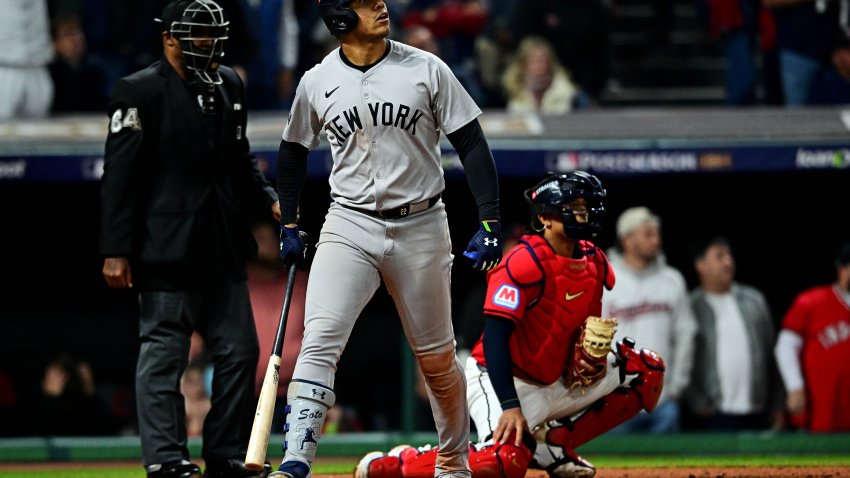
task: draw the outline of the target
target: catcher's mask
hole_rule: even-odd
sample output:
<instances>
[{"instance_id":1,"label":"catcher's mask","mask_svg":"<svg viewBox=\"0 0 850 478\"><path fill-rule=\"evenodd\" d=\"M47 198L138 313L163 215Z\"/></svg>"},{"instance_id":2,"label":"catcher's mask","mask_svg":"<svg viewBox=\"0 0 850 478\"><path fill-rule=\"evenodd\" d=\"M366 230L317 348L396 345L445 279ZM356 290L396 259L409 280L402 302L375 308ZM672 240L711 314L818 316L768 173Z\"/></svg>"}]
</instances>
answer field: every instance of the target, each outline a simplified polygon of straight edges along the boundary
<instances>
[{"instance_id":1,"label":"catcher's mask","mask_svg":"<svg viewBox=\"0 0 850 478\"><path fill-rule=\"evenodd\" d=\"M318 0L320 13L325 24L332 34L337 36L351 32L356 26L358 19L357 13L352 9L348 7L352 2L352 0Z\"/></svg>"},{"instance_id":2,"label":"catcher's mask","mask_svg":"<svg viewBox=\"0 0 850 478\"><path fill-rule=\"evenodd\" d=\"M576 171L568 174L560 174L550 173L535 186L524 191L525 200L531 205L532 218L531 223L534 230L541 231L543 226L537 215L556 215L561 217L565 233L572 239L593 239L601 229L601 222L605 212L603 201L607 194L600 181L596 176L583 171ZM579 221L574 212L569 206L570 201L583 196L586 203L586 221Z\"/></svg>"},{"instance_id":3,"label":"catcher's mask","mask_svg":"<svg viewBox=\"0 0 850 478\"><path fill-rule=\"evenodd\" d=\"M174 0L165 7L161 16L157 21L163 24L163 30L179 41L185 60L186 68L192 70L200 81L209 84L218 84L222 82L218 69L224 54L224 42L228 37L228 27L229 23L226 19L222 8L212 0Z\"/></svg>"}]
</instances>

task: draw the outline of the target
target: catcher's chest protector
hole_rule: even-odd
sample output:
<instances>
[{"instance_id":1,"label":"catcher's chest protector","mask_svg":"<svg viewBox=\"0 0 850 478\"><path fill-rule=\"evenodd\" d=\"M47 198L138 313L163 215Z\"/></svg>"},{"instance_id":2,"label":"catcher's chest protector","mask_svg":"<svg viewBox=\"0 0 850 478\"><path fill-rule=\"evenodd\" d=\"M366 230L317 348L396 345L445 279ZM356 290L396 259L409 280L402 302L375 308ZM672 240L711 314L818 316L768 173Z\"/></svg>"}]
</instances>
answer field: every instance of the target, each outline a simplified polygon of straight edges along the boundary
<instances>
[{"instance_id":1,"label":"catcher's chest protector","mask_svg":"<svg viewBox=\"0 0 850 478\"><path fill-rule=\"evenodd\" d=\"M517 260L536 261L539 272L539 279L535 286L539 289L537 299L525 310L521 323L512 336L512 355L528 355L514 362L527 365L521 368L533 376L525 377L544 384L554 383L562 375L564 366L576 340L576 336L588 315L598 315L601 308L602 286L607 269L606 259L599 253L579 259L571 259L557 255L543 238L538 236L526 236L523 241L530 251L530 255L517 256ZM513 255L507 265L509 275L514 268L520 269L521 264L513 264ZM521 347L515 345L519 343L527 344Z\"/></svg>"}]
</instances>

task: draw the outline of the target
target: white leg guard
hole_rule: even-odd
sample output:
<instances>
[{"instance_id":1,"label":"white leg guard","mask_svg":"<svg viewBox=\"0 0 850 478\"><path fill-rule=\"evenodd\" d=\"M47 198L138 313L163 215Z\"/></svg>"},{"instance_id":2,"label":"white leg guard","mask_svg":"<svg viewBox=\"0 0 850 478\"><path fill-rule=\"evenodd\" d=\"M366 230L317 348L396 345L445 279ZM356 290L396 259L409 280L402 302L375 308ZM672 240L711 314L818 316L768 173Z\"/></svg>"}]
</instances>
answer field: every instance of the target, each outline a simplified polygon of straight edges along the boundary
<instances>
[{"instance_id":1,"label":"white leg guard","mask_svg":"<svg viewBox=\"0 0 850 478\"><path fill-rule=\"evenodd\" d=\"M335 393L329 388L321 384L294 379L289 384L287 395L286 418L284 429L285 436L283 446L284 456L280 471L293 470L286 474L297 478L308 478L312 475L310 467L315 456L324 422L328 411L335 403ZM295 466L296 462L306 466L307 472L302 474L296 470L304 470L305 466Z\"/></svg>"}]
</instances>

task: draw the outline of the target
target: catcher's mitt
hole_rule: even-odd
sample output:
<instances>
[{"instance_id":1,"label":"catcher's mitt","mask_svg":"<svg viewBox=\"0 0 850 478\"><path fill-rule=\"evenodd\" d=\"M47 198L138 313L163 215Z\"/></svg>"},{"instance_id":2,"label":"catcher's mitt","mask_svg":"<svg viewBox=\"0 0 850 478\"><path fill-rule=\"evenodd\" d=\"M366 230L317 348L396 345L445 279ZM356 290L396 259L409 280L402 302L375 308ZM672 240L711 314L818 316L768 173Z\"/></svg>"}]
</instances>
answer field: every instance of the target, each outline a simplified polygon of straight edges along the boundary
<instances>
[{"instance_id":1,"label":"catcher's mitt","mask_svg":"<svg viewBox=\"0 0 850 478\"><path fill-rule=\"evenodd\" d=\"M586 319L574 348L572 360L566 367L565 381L569 387L579 386L584 387L590 386L600 380L605 375L607 362L607 355L611 348L612 342L617 329L617 318L604 318L591 316Z\"/></svg>"}]
</instances>

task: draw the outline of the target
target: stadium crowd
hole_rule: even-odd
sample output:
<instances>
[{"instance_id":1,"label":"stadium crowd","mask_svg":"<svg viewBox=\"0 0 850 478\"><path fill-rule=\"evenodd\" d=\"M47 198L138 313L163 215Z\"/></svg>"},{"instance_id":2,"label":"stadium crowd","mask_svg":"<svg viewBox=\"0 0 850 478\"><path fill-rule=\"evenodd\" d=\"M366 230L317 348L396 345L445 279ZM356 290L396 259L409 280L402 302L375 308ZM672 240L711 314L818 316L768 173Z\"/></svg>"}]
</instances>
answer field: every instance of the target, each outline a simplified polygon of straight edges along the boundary
<instances>
[{"instance_id":1,"label":"stadium crowd","mask_svg":"<svg viewBox=\"0 0 850 478\"><path fill-rule=\"evenodd\" d=\"M416 42L411 33L430 35L434 50L453 70L480 107L557 114L605 105L604 91L618 88L620 81L612 71L612 39L615 25L623 18L618 7L630 2L587 1L445 0L386 0L393 28L391 39ZM9 47L0 51L0 87L7 96L21 98L0 107L0 119L74 111L104 111L110 90L118 79L151 63L159 57L158 40L152 20L163 8L165 0L110 1L106 0L1 0L5 14L0 20L0 36ZM784 104L789 106L844 103L850 96L850 53L845 15L841 15L840 2L797 0L691 0L706 38L714 39L726 60L725 101L729 105ZM230 27L225 64L235 67L246 84L250 110L284 110L292 100L297 79L337 44L335 39L323 26L314 0L221 0L221 5L229 14ZM654 2L668 7L658 8L647 48L672 48L674 23L669 2Z\"/></svg>"}]
</instances>

